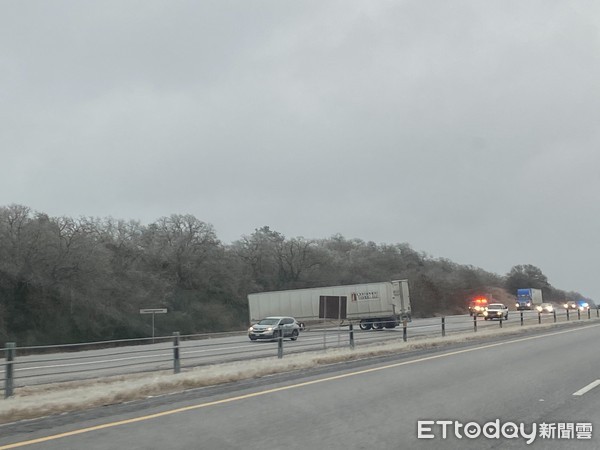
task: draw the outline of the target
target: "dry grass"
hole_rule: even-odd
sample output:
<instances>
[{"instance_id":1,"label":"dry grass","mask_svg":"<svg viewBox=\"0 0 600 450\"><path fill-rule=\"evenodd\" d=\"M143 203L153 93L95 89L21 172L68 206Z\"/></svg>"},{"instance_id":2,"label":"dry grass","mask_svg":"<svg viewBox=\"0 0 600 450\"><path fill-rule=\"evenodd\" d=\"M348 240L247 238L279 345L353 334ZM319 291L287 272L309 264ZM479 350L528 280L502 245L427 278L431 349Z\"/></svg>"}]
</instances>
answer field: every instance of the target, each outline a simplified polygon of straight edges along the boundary
<instances>
[{"instance_id":1,"label":"dry grass","mask_svg":"<svg viewBox=\"0 0 600 450\"><path fill-rule=\"evenodd\" d=\"M481 329L477 333L469 332L443 337L415 338L406 343L399 341L364 345L353 350L347 349L332 349L325 351L311 352L295 355L286 355L283 359L271 358L250 361L227 363L193 369L177 374L167 371L152 374L132 375L31 387L18 388L14 397L0 401L0 423L5 423L113 404L142 399L154 396L183 391L188 389L215 385L279 373L311 368L322 365L431 348L446 346L452 344L479 340L484 337L515 335L525 334L533 328L538 330L552 328L555 324L539 324L520 327L490 328Z\"/></svg>"}]
</instances>

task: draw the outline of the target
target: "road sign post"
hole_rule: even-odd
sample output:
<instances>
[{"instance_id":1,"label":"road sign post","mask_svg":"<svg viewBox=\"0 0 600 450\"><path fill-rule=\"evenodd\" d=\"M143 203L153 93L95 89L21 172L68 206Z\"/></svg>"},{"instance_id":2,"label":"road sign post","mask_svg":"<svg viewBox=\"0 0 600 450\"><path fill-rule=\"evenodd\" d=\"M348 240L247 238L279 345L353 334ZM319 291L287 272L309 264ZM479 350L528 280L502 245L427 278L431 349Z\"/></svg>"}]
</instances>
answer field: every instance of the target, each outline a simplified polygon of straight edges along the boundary
<instances>
[{"instance_id":1,"label":"road sign post","mask_svg":"<svg viewBox=\"0 0 600 450\"><path fill-rule=\"evenodd\" d=\"M148 308L146 309L141 309L139 310L140 314L152 314L152 341L154 344L155 332L155 314L162 314L167 313L167 309L165 308Z\"/></svg>"}]
</instances>

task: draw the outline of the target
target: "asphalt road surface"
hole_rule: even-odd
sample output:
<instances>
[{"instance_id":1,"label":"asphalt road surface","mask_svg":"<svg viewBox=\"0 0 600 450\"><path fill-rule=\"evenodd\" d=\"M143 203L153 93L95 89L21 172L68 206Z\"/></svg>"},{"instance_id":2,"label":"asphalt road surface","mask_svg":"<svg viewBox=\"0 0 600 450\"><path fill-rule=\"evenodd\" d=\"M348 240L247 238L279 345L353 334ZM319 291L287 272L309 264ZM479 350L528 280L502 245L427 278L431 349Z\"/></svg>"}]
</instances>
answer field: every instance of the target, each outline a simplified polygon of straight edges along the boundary
<instances>
[{"instance_id":1,"label":"asphalt road surface","mask_svg":"<svg viewBox=\"0 0 600 450\"><path fill-rule=\"evenodd\" d=\"M143 372L153 372L163 370L173 370L173 341L167 340L160 343L113 348L103 348L64 353L51 353L36 355L21 355L17 349L17 359L14 369L15 387L20 387L67 381L90 379ZM277 355L277 343L265 341L259 342L250 342L245 332L236 335L219 336L198 340L181 340L180 347L181 366L184 369L201 365L216 364L237 360L246 360ZM297 342L284 341L284 354L297 353L335 347L349 347L349 334L348 327L332 328L321 330L313 328L301 333ZM355 345L358 347L376 342L402 338L402 328L362 331L357 326L354 333ZM407 336L409 340L419 337L441 336L441 318L416 319L408 324ZM474 328L473 319L467 315L445 317L446 334L450 336L460 332L473 332ZM520 315L512 310L507 321L503 322L503 327L511 328L520 326ZM480 316L477 321L477 328L481 330L488 328L499 328L498 320L484 321ZM524 324L533 324L538 322L537 314L533 311L524 311ZM566 317L564 311L559 311L557 322L566 322ZM544 315L541 322L546 323L553 321L552 315ZM0 378L4 378L4 364L0 364ZM576 315L571 315L571 321L577 320ZM580 320L587 321L587 315Z\"/></svg>"},{"instance_id":2,"label":"asphalt road surface","mask_svg":"<svg viewBox=\"0 0 600 450\"><path fill-rule=\"evenodd\" d=\"M471 344L395 357L335 365L301 373L291 373L214 388L202 389L140 402L0 427L0 450L10 448L53 449L304 449L404 449L571 448L600 449L600 360L597 349L600 332L599 323L581 324L577 326ZM477 426L492 424L486 431L492 438L486 438L481 430L478 438L469 438L457 422L463 425L472 422L467 434L477 435ZM510 422L523 426L528 438L510 428ZM542 438L542 429L550 430L554 425L554 439ZM502 432L495 438L495 427Z\"/></svg>"}]
</instances>

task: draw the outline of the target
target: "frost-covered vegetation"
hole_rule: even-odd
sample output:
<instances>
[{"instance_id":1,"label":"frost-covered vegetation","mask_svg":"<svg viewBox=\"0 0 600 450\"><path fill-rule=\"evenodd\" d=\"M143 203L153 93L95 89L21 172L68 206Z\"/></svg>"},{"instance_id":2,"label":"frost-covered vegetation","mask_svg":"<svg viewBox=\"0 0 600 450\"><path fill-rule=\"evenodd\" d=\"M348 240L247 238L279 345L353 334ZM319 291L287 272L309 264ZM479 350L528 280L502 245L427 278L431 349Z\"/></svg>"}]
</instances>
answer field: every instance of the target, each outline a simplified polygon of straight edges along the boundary
<instances>
[{"instance_id":1,"label":"frost-covered vegetation","mask_svg":"<svg viewBox=\"0 0 600 450\"><path fill-rule=\"evenodd\" d=\"M113 219L52 217L19 204L0 208L0 342L17 341L20 346L77 342L150 336L149 317L138 314L140 308L168 308L169 313L156 319L156 335L166 335L176 331L186 334L215 331L241 330L247 325L247 294L253 292L404 279L409 279L414 316L422 317L437 314L465 313L465 300L473 295L492 291L513 293L517 287L543 288L545 300L561 300L579 295L563 292L552 287L539 268L529 265L517 265L506 275L493 274L477 267L461 265L414 250L408 243L378 244L336 235L323 239L289 238L265 226L230 244L221 243L212 225L187 214L160 218L147 226L138 222Z\"/></svg>"}]
</instances>

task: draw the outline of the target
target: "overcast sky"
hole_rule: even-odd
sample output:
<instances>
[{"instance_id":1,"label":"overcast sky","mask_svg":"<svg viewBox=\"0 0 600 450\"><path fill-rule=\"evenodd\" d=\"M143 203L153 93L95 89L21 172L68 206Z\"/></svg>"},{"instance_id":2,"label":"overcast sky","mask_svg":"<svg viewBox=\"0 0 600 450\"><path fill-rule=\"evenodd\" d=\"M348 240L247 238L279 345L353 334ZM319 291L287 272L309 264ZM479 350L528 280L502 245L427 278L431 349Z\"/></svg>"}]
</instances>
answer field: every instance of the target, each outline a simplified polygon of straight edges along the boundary
<instances>
[{"instance_id":1,"label":"overcast sky","mask_svg":"<svg viewBox=\"0 0 600 450\"><path fill-rule=\"evenodd\" d=\"M0 205L20 204L53 216L87 216L139 220L145 225L170 214L190 214L214 226L219 238L227 244L265 225L289 237L326 238L336 234L378 243L408 243L416 250L505 275L516 264L535 264L547 275L552 285L600 300L599 272L600 240L600 7L599 1L480 1L275 0L155 1L39 1L5 0L0 5L0 146L1 150Z\"/></svg>"}]
</instances>

